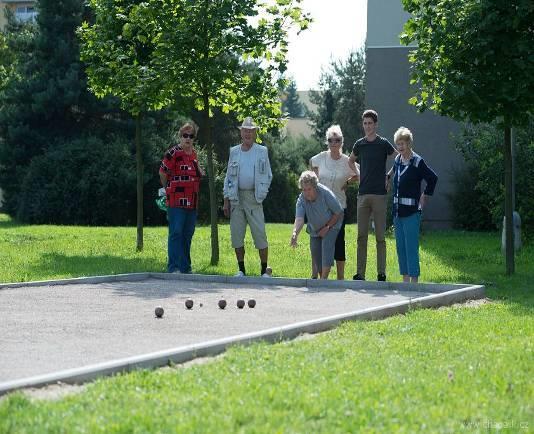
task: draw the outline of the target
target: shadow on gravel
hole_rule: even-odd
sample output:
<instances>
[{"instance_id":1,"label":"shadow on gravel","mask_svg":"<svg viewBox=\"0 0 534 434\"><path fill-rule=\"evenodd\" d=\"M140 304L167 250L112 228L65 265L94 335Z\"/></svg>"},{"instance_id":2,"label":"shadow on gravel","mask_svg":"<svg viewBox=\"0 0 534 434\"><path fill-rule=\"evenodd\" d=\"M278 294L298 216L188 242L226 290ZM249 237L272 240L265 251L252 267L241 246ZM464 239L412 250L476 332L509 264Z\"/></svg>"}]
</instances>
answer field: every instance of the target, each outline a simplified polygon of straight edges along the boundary
<instances>
[{"instance_id":1,"label":"shadow on gravel","mask_svg":"<svg viewBox=\"0 0 534 434\"><path fill-rule=\"evenodd\" d=\"M135 282L121 282L101 284L102 287L112 289L115 295L126 297L135 297L143 299L161 299L170 298L183 293L184 299L191 297L204 295L221 293L227 290L227 285L223 287L217 284L210 285L208 288L205 283L192 282L188 281L172 280L168 280L164 281L155 279L149 279Z\"/></svg>"}]
</instances>

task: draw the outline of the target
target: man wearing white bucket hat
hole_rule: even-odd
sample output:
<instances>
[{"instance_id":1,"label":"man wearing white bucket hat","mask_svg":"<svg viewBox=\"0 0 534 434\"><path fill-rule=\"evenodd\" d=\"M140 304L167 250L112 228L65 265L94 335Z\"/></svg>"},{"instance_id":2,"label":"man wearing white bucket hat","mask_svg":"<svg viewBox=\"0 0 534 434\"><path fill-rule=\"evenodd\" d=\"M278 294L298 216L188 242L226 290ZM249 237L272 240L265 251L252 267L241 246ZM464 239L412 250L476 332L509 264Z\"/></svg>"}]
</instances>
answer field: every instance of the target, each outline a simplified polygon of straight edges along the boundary
<instances>
[{"instance_id":1,"label":"man wearing white bucket hat","mask_svg":"<svg viewBox=\"0 0 534 434\"><path fill-rule=\"evenodd\" d=\"M257 131L257 126L250 117L246 117L240 128L242 143L231 148L224 184L224 215L230 218L231 241L234 248L239 269L236 276L246 276L244 261L245 254L244 241L247 223L249 225L255 246L259 252L261 267L261 276L266 277L272 276L272 271L268 264L268 246L262 202L267 196L272 179L272 175L267 148L256 143Z\"/></svg>"}]
</instances>

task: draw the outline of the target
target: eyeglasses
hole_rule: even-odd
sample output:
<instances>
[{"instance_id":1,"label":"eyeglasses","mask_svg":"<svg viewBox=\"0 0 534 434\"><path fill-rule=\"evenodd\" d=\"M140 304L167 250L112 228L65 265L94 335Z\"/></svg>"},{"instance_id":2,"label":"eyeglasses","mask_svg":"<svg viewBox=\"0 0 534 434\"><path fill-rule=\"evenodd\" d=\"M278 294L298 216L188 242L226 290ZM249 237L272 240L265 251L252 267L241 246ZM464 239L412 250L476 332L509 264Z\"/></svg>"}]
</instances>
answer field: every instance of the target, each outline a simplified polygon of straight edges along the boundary
<instances>
[{"instance_id":1,"label":"eyeglasses","mask_svg":"<svg viewBox=\"0 0 534 434\"><path fill-rule=\"evenodd\" d=\"M194 136L196 135L192 134L183 133L182 136L182 137L186 139L188 138L193 139L196 137Z\"/></svg>"},{"instance_id":2,"label":"eyeglasses","mask_svg":"<svg viewBox=\"0 0 534 434\"><path fill-rule=\"evenodd\" d=\"M328 143L341 143L342 141L342 139L340 138L329 138L328 141Z\"/></svg>"}]
</instances>

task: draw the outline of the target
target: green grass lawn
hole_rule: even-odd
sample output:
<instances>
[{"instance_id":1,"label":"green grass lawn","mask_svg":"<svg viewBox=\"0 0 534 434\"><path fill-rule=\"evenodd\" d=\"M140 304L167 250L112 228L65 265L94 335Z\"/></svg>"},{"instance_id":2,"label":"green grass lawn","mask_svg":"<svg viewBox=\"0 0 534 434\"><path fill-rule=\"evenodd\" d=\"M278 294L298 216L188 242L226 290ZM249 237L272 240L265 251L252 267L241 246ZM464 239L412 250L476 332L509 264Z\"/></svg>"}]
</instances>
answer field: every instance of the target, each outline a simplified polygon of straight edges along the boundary
<instances>
[{"instance_id":1,"label":"green grass lawn","mask_svg":"<svg viewBox=\"0 0 534 434\"><path fill-rule=\"evenodd\" d=\"M312 339L235 348L206 364L153 371L142 371L94 381L81 393L55 400L36 400L18 392L0 401L0 433L83 432L265 432L452 432L534 432L534 342L534 246L526 246L517 257L515 276L505 278L499 233L425 232L421 247L422 282L484 283L492 302L473 307L457 306L432 310L419 310L377 322L350 322ZM100 228L49 226L24 226L0 215L0 282L9 282L141 271L164 271L166 260L166 228L145 228L145 252L135 253L135 228ZM268 225L271 261L276 276L309 277L309 257L306 235L301 236L301 246L295 252L288 247L291 225ZM228 226L220 226L221 261L218 267L210 267L209 227L197 228L192 255L194 272L234 274L236 265L229 243ZM347 230L347 277L355 272L355 229L353 224ZM388 280L399 281L392 235L388 235ZM259 273L259 261L249 239L246 264L250 275ZM376 276L374 241L369 243L368 279Z\"/></svg>"}]
</instances>

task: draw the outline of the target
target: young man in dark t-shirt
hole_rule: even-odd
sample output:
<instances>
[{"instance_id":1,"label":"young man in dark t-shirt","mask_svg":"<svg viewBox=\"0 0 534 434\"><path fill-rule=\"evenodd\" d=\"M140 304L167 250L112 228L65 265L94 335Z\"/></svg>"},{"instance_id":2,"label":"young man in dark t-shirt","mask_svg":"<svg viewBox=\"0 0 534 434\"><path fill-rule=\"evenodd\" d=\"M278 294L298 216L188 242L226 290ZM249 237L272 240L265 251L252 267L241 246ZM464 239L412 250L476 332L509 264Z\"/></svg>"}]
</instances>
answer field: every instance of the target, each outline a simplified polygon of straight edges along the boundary
<instances>
[{"instance_id":1,"label":"young man in dark t-shirt","mask_svg":"<svg viewBox=\"0 0 534 434\"><path fill-rule=\"evenodd\" d=\"M388 140L376 134L377 129L378 115L374 110L366 110L362 116L365 137L358 140L354 145L350 158L351 162L357 161L360 165L360 182L357 206L357 224L358 228L357 247L357 273L353 276L353 280L365 280L367 257L367 246L370 218L372 214L374 220L377 251L377 280L386 281L386 247L385 238L387 203L387 189L386 162L388 157L396 154L396 150Z\"/></svg>"}]
</instances>

